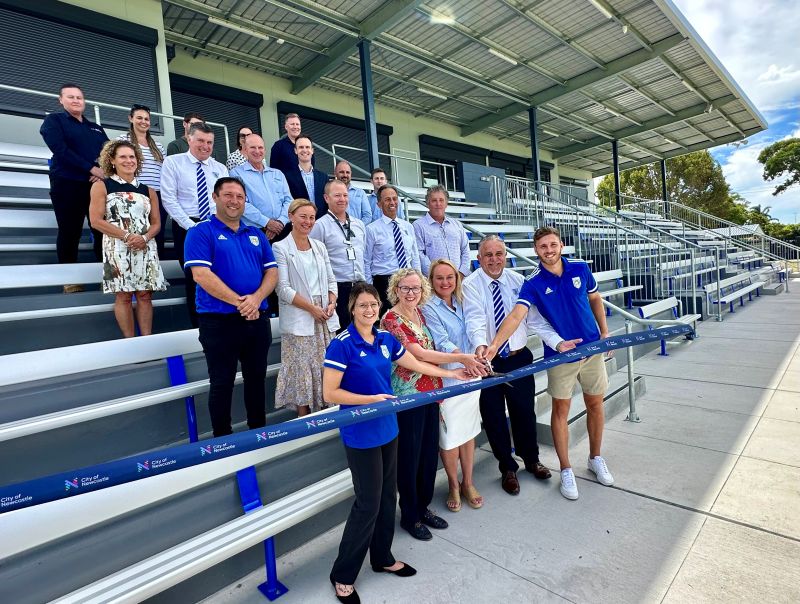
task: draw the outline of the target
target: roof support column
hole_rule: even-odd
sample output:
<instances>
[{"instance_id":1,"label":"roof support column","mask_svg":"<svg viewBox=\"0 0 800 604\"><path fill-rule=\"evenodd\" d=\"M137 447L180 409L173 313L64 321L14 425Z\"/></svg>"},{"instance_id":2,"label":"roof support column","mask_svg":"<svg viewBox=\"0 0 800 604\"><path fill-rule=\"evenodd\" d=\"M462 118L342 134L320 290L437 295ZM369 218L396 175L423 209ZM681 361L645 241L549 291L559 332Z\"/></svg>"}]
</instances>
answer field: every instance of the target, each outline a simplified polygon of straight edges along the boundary
<instances>
[{"instance_id":1,"label":"roof support column","mask_svg":"<svg viewBox=\"0 0 800 604\"><path fill-rule=\"evenodd\" d=\"M361 39L358 43L362 89L362 94L364 109L364 114L369 170L371 171L379 167L379 160L375 110L371 64L371 41L367 39Z\"/></svg>"},{"instance_id":2,"label":"roof support column","mask_svg":"<svg viewBox=\"0 0 800 604\"><path fill-rule=\"evenodd\" d=\"M530 106L528 109L530 134L531 150L533 166L533 174L534 180L538 183L541 179L540 163L539 158L538 135L538 127L537 106Z\"/></svg>"},{"instance_id":3,"label":"roof support column","mask_svg":"<svg viewBox=\"0 0 800 604\"><path fill-rule=\"evenodd\" d=\"M612 144L613 169L614 177L614 186L615 196L616 210L620 212L621 206L620 172L619 167L618 140L614 139L611 144Z\"/></svg>"}]
</instances>

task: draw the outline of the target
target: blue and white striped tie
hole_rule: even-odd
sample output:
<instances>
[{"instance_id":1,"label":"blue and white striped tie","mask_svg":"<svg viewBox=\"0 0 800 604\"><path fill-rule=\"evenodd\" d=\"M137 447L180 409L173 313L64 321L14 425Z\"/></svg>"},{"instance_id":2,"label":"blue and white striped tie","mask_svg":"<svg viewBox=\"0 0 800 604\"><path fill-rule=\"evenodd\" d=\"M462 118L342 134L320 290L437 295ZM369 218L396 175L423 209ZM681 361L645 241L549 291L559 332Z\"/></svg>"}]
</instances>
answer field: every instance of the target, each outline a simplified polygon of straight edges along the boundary
<instances>
[{"instance_id":1,"label":"blue and white striped tie","mask_svg":"<svg viewBox=\"0 0 800 604\"><path fill-rule=\"evenodd\" d=\"M506 316L503 304L499 281L493 280L491 283L491 290L494 312L495 330L498 331ZM507 342L499 349L499 356L505 358L509 356L510 350L508 342Z\"/></svg>"},{"instance_id":2,"label":"blue and white striped tie","mask_svg":"<svg viewBox=\"0 0 800 604\"><path fill-rule=\"evenodd\" d=\"M399 226L396 220L392 220L393 234L398 263L399 268L405 268L408 266L407 257L405 251Z\"/></svg>"},{"instance_id":3,"label":"blue and white striped tie","mask_svg":"<svg viewBox=\"0 0 800 604\"><path fill-rule=\"evenodd\" d=\"M205 175L203 169L202 163L198 162L197 165L197 188L198 214L201 219L207 219L210 213L209 208L208 190Z\"/></svg>"}]
</instances>

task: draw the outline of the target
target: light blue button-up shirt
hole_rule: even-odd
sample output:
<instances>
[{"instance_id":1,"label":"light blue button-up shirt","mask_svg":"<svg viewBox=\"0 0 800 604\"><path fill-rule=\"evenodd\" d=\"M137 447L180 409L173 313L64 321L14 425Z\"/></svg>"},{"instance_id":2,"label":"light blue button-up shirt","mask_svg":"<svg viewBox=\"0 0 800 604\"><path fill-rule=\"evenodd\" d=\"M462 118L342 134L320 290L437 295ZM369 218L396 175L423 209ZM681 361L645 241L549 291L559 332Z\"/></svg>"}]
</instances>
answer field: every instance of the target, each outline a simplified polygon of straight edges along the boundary
<instances>
[{"instance_id":1,"label":"light blue button-up shirt","mask_svg":"<svg viewBox=\"0 0 800 604\"><path fill-rule=\"evenodd\" d=\"M427 276L432 262L439 259L446 259L455 265L462 275L467 276L470 272L470 264L469 243L466 231L457 219L445 215L443 222L440 224L428 213L413 223L417 244L421 254L421 265L423 273Z\"/></svg>"},{"instance_id":2,"label":"light blue button-up shirt","mask_svg":"<svg viewBox=\"0 0 800 604\"><path fill-rule=\"evenodd\" d=\"M307 191L309 196L309 200L315 202L314 172L313 164L312 168L309 172L305 172L302 168L299 168Z\"/></svg>"},{"instance_id":3,"label":"light blue button-up shirt","mask_svg":"<svg viewBox=\"0 0 800 604\"><path fill-rule=\"evenodd\" d=\"M395 246L392 220L382 214L380 219L369 224L366 229L365 270L366 280L371 283L373 275L390 275L397 271L399 267ZM419 253L411 224L404 220L398 218L396 221L400 229L404 250L408 261L413 268L421 270Z\"/></svg>"},{"instance_id":4,"label":"light blue button-up shirt","mask_svg":"<svg viewBox=\"0 0 800 604\"><path fill-rule=\"evenodd\" d=\"M352 217L362 221L365 225L373 222L373 212L365 192L361 189L350 185L348 188L348 205L347 214Z\"/></svg>"},{"instance_id":5,"label":"light blue button-up shirt","mask_svg":"<svg viewBox=\"0 0 800 604\"><path fill-rule=\"evenodd\" d=\"M437 351L451 353L457 350L463 353L472 353L476 347L470 342L465 321L463 307L454 297L452 298L453 308L450 308L446 302L434 295L427 303L420 308L433 339ZM457 369L461 367L460 363L441 364L441 368L452 369ZM445 380L446 385L459 382L455 379L451 381Z\"/></svg>"},{"instance_id":6,"label":"light blue button-up shirt","mask_svg":"<svg viewBox=\"0 0 800 604\"><path fill-rule=\"evenodd\" d=\"M238 178L244 182L247 195L247 201L242 220L249 225L264 228L270 219L280 220L284 225L288 224L288 207L292 200L286 179L281 171L266 167L262 171L256 170L249 161L232 169L230 175Z\"/></svg>"}]
</instances>

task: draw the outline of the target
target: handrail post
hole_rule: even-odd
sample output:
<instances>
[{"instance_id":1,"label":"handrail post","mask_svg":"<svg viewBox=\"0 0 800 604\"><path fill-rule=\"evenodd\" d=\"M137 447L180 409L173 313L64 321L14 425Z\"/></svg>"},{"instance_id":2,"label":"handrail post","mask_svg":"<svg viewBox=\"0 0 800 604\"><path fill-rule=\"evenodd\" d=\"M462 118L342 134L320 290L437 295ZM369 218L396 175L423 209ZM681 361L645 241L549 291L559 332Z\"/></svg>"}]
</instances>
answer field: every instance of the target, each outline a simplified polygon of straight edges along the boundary
<instances>
[{"instance_id":1,"label":"handrail post","mask_svg":"<svg viewBox=\"0 0 800 604\"><path fill-rule=\"evenodd\" d=\"M692 302L691 306L692 310L692 314L696 314L696 287L698 286L697 279L697 272L695 263L696 259L695 250L692 248L690 248L690 258L692 274L691 280L692 279L691 297Z\"/></svg>"},{"instance_id":2,"label":"handrail post","mask_svg":"<svg viewBox=\"0 0 800 604\"><path fill-rule=\"evenodd\" d=\"M720 252L719 247L715 248L716 254L716 284L717 306L717 315L716 320L721 323L722 319L722 305L719 301L721 297L720 276ZM711 314L709 311L709 315Z\"/></svg>"},{"instance_id":3,"label":"handrail post","mask_svg":"<svg viewBox=\"0 0 800 604\"><path fill-rule=\"evenodd\" d=\"M627 365L628 387L629 412L625 420L630 422L637 423L641 422L636 410L634 383L635 379L633 367L634 361L633 346L627 347ZM626 318L625 325L626 334L632 334L632 322Z\"/></svg>"},{"instance_id":4,"label":"handrail post","mask_svg":"<svg viewBox=\"0 0 800 604\"><path fill-rule=\"evenodd\" d=\"M187 379L184 360L182 355L167 357L167 363L171 386L182 385L187 383ZM189 442L198 442L198 431L197 420L194 396L188 396L184 398L187 421L187 427L189 438Z\"/></svg>"},{"instance_id":5,"label":"handrail post","mask_svg":"<svg viewBox=\"0 0 800 604\"><path fill-rule=\"evenodd\" d=\"M258 586L258 590L269 600L273 601L290 590L278 580L274 541L272 536L264 541L266 581ZM255 465L237 471L237 482L243 510L245 514L263 507L259 489Z\"/></svg>"},{"instance_id":6,"label":"handrail post","mask_svg":"<svg viewBox=\"0 0 800 604\"><path fill-rule=\"evenodd\" d=\"M98 125L102 125L101 122L100 108L99 106L95 104L94 107L94 111L95 121Z\"/></svg>"}]
</instances>

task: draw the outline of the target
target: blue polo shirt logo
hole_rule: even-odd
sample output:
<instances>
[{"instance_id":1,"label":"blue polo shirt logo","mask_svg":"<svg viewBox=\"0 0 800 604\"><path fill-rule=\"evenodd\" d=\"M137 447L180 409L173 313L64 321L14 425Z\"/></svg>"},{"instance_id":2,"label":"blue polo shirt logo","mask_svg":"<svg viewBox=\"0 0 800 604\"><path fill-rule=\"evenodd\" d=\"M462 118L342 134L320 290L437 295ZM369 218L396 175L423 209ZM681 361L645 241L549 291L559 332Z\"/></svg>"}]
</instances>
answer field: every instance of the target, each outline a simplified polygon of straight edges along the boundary
<instances>
[{"instance_id":1,"label":"blue polo shirt logo","mask_svg":"<svg viewBox=\"0 0 800 604\"><path fill-rule=\"evenodd\" d=\"M380 348L384 358L388 359L390 357L390 353L386 345L381 345Z\"/></svg>"},{"instance_id":2,"label":"blue polo shirt logo","mask_svg":"<svg viewBox=\"0 0 800 604\"><path fill-rule=\"evenodd\" d=\"M259 240L257 236L251 235L249 237L250 242L255 246L259 246Z\"/></svg>"},{"instance_id":3,"label":"blue polo shirt logo","mask_svg":"<svg viewBox=\"0 0 800 604\"><path fill-rule=\"evenodd\" d=\"M580 288L581 286L581 278L579 277L573 277L572 280L572 282L575 288Z\"/></svg>"}]
</instances>

